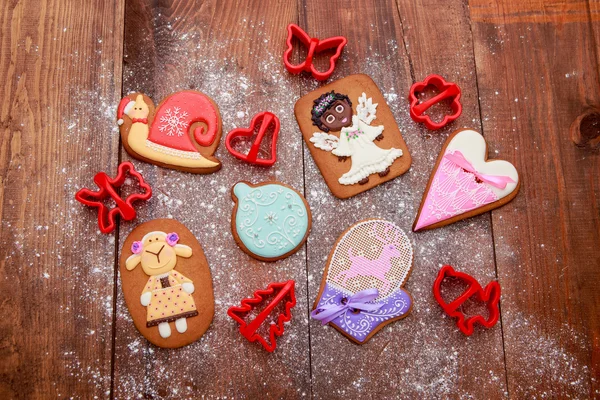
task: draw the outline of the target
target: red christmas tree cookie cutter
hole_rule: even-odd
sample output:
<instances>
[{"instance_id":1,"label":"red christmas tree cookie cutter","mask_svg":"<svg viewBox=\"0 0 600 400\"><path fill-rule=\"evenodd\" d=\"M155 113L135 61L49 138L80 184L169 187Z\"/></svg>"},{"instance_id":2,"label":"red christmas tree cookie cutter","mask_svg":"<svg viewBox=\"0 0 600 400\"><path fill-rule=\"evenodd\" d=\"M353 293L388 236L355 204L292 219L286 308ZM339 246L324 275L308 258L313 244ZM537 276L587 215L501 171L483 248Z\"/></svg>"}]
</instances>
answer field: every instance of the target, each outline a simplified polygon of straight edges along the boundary
<instances>
[{"instance_id":1,"label":"red christmas tree cookie cutter","mask_svg":"<svg viewBox=\"0 0 600 400\"><path fill-rule=\"evenodd\" d=\"M303 71L310 72L314 78L320 81L326 80L331 76L343 49L347 43L347 39L342 36L333 37L322 40L310 37L302 28L295 24L290 24L288 27L287 48L283 56L284 63L288 71L293 74L298 74ZM293 48L292 41L295 36L308 50L307 55L305 60L299 64L292 64L290 59L292 54ZM313 64L313 57L318 54L331 49L336 49L335 54L330 57L329 69L322 72L317 70Z\"/></svg>"},{"instance_id":2,"label":"red christmas tree cookie cutter","mask_svg":"<svg viewBox=\"0 0 600 400\"><path fill-rule=\"evenodd\" d=\"M284 323L291 321L291 309L296 305L296 299L294 291L295 283L292 279L288 281L280 283L272 283L264 290L258 290L254 292L254 297L243 299L240 306L233 306L228 309L227 314L233 319L240 324L239 330L243 336L251 342L257 341L269 352L273 352L276 347L276 340L275 336L281 336L284 332ZM271 324L269 328L269 341L258 334L257 331L278 304L284 300L289 295L289 299L285 304L285 310L277 316L276 322ZM244 319L249 312L265 301L265 297L275 294L275 296L257 316L252 321L248 322Z\"/></svg>"},{"instance_id":3,"label":"red christmas tree cookie cutter","mask_svg":"<svg viewBox=\"0 0 600 400\"><path fill-rule=\"evenodd\" d=\"M147 200L151 197L152 193L151 187L145 182L142 175L136 171L131 162L122 162L118 168L118 172L117 177L110 179L106 173L102 172L97 173L94 177L94 181L100 189L97 191L93 191L87 188L80 189L75 196L76 200L85 205L98 208L98 223L100 231L107 234L113 231L116 225L116 216L120 215L123 220L128 221L133 220L136 216L136 212L133 207L132 203L138 200ZM128 174L138 179L138 185L145 192L131 194L124 201L116 190L124 184ZM116 203L116 207L110 209L101 201L110 197Z\"/></svg>"},{"instance_id":4,"label":"red christmas tree cookie cutter","mask_svg":"<svg viewBox=\"0 0 600 400\"><path fill-rule=\"evenodd\" d=\"M226 138L225 144L229 152L235 157L246 162L260 166L269 167L273 165L276 161L276 145L280 127L280 122L276 115L270 112L261 112L253 117L249 128L238 128L230 131ZM241 137L251 137L257 129L258 124L260 124L256 138L247 154L244 154L236 150L233 145L233 141ZM271 155L269 159L259 158L258 154L260 149L261 142L270 128L272 128L273 132L271 140Z\"/></svg>"},{"instance_id":5,"label":"red christmas tree cookie cutter","mask_svg":"<svg viewBox=\"0 0 600 400\"><path fill-rule=\"evenodd\" d=\"M433 293L436 300L447 314L453 318L457 318L457 326L461 332L468 336L472 334L474 330L474 324L478 323L487 328L493 327L497 322L499 318L499 309L498 305L501 292L500 287L497 281L492 281L483 289L478 281L468 274L456 271L449 265L444 265L440 270L433 286ZM448 304L443 300L440 289L442 282L446 277L455 278L463 281L468 284L468 288L457 298ZM471 296L475 296L478 300L486 303L489 315L486 320L481 314L468 317L459 309Z\"/></svg>"},{"instance_id":6,"label":"red christmas tree cookie cutter","mask_svg":"<svg viewBox=\"0 0 600 400\"><path fill-rule=\"evenodd\" d=\"M462 114L462 106L460 102L461 92L460 88L456 83L448 82L442 77L435 74L427 76L425 80L421 82L417 82L411 86L409 93L410 115L415 122L424 123L427 128L431 130L441 129L449 123L457 119ZM425 114L426 110L435 104L446 99L452 99L450 106L453 112L451 115L445 115L443 119L439 122L434 122L429 115ZM420 104L416 94L423 91L428 86L434 86L439 92L437 95L421 103Z\"/></svg>"}]
</instances>

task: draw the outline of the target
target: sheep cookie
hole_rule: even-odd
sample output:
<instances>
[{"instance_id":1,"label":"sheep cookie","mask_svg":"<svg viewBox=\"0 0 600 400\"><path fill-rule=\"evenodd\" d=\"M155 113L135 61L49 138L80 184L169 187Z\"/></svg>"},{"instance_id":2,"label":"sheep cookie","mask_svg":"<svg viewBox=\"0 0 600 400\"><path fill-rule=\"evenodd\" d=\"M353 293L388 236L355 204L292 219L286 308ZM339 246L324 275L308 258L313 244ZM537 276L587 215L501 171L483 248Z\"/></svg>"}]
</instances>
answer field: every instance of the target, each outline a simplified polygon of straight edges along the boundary
<instances>
[{"instance_id":1,"label":"sheep cookie","mask_svg":"<svg viewBox=\"0 0 600 400\"><path fill-rule=\"evenodd\" d=\"M400 176L410 168L411 157L392 113L379 89L373 80L366 75L359 74L350 76L319 88L298 100L295 105L295 115L304 139L315 162L333 195L343 199L351 197Z\"/></svg>"},{"instance_id":2,"label":"sheep cookie","mask_svg":"<svg viewBox=\"0 0 600 400\"><path fill-rule=\"evenodd\" d=\"M241 181L234 185L232 189L232 197L235 204L231 223L232 233L236 242L247 254L261 261L276 261L287 257L299 250L306 240L310 231L312 218L309 206L304 197L292 188L277 181L264 182L256 185Z\"/></svg>"},{"instance_id":3,"label":"sheep cookie","mask_svg":"<svg viewBox=\"0 0 600 400\"><path fill-rule=\"evenodd\" d=\"M124 148L134 158L160 166L192 173L206 174L218 171L221 167L220 161L213 156L219 144L222 131L220 114L217 106L212 99L202 93L189 90L175 93L168 96L156 107L149 97L141 93L132 93L121 100L117 110L117 119Z\"/></svg>"},{"instance_id":4,"label":"sheep cookie","mask_svg":"<svg viewBox=\"0 0 600 400\"><path fill-rule=\"evenodd\" d=\"M214 313L214 297L210 270L201 246L195 237L183 224L171 219L158 219L138 225L126 239L120 256L120 274L124 298L135 325L139 332L152 343L160 347L175 348L187 345L199 339L210 326Z\"/></svg>"},{"instance_id":5,"label":"sheep cookie","mask_svg":"<svg viewBox=\"0 0 600 400\"><path fill-rule=\"evenodd\" d=\"M411 312L413 302L410 294L402 288L409 276L412 267L413 251L409 240L403 231L392 223L384 220L374 219L359 222L351 227L339 238L329 256L325 269L319 293L313 307L311 317L325 324L331 325L355 343L364 344L377 332L387 324L405 317Z\"/></svg>"}]
</instances>

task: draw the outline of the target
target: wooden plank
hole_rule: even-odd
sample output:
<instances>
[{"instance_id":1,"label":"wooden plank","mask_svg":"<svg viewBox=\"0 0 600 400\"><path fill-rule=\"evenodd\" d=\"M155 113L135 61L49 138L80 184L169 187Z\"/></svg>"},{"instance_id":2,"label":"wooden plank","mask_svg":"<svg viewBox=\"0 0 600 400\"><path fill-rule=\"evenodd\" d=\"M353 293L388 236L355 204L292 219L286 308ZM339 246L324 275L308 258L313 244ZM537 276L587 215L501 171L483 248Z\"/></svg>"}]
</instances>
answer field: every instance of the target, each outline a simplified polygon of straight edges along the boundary
<instances>
[{"instance_id":1,"label":"wooden plank","mask_svg":"<svg viewBox=\"0 0 600 400\"><path fill-rule=\"evenodd\" d=\"M278 179L302 191L303 171L301 139L293 117L293 104L299 93L298 79L285 72L281 58L284 50L287 23L297 21L296 2L261 1L255 0L242 4L232 1L192 3L177 1L170 5L140 1L128 1L125 19L125 92L142 90L157 100L174 91L190 88L203 91L215 100L221 110L224 134L237 126L247 126L255 113L266 110L276 113L281 121L277 164L269 169L248 166L230 156L222 143L216 155L223 163L223 169L216 174L203 176L182 173L135 162L152 184L156 195L138 221L172 216L186 225L196 236L203 247L212 271L215 294L215 319L207 334L196 343L176 351L152 347L134 328L119 290L114 391L117 398L135 396L173 398L206 396L213 397L292 398L310 396L310 389L305 250L277 263L264 263L253 260L237 247L230 232L231 213L233 208L230 191L234 183L243 179L255 182L271 179ZM269 354L256 344L248 343L239 333L237 324L226 316L226 310L268 283L295 278L298 303L274 354ZM135 224L122 224L121 243Z\"/></svg>"},{"instance_id":2,"label":"wooden plank","mask_svg":"<svg viewBox=\"0 0 600 400\"><path fill-rule=\"evenodd\" d=\"M332 80L358 71L367 73L378 83L390 105L413 157L413 167L404 176L349 200L340 201L331 196L309 154L305 151L306 193L317 217L308 247L309 289L311 302L317 294L325 261L338 235L354 222L368 217L382 217L395 222L407 232L415 248L414 270L405 288L414 295L415 303L412 315L383 329L367 344L359 348L329 327L323 328L316 322L311 322L311 335L313 390L316 398L347 397L354 398L362 396L414 398L455 397L496 398L504 395L505 387L501 329L479 332L471 338L465 338L442 312L431 294L431 287L441 264L450 263L486 282L495 277L491 231L489 214L437 230L414 235L410 230L432 167L448 133L462 126L479 128L480 124L468 16L460 2L407 1L374 3L363 1L344 2L326 7L317 1L307 1L300 22L312 36L325 37L342 34L350 41ZM413 123L408 114L406 97L412 82L435 72L458 82L463 89L464 114L455 125L433 134Z\"/></svg>"},{"instance_id":3,"label":"wooden plank","mask_svg":"<svg viewBox=\"0 0 600 400\"><path fill-rule=\"evenodd\" d=\"M419 126L424 137L434 136L435 144L429 143L426 149L433 160L428 162L425 174L429 173L448 134L462 127L475 129L481 133L481 122L469 10L462 0L441 1L437 0L421 0L415 1L397 0L402 23L404 38L412 68L414 81L420 81L430 74L437 73L458 84L461 89L461 101L463 112L458 120L441 131L432 133ZM449 263L457 268L474 276L484 285L496 276L490 216L486 214L450 227L434 230L424 237L424 243L417 242L417 246L427 245L432 240L447 239L456 235L456 231L464 231L462 240L452 244L448 243L441 247L441 254L434 258L427 257L427 261L418 264L431 267L433 271L428 276L425 288L435 280L436 265ZM453 345L461 349L458 378L456 378L454 392L478 398L499 398L507 394L501 321L494 329L484 335L478 330L466 343L462 339ZM439 308L432 298L428 296L428 305L433 311L433 317L430 323L432 329L440 329ZM457 257L447 261L446 251L458 252ZM417 192L422 193L426 185L418 186ZM443 324L444 329L452 328L452 324Z\"/></svg>"},{"instance_id":4,"label":"wooden plank","mask_svg":"<svg viewBox=\"0 0 600 400\"><path fill-rule=\"evenodd\" d=\"M0 324L0 398L106 398L110 391L114 262L114 235L103 235L98 231L95 212L83 207L72 198L79 188L93 185L93 176L98 170L115 171L118 160L118 138L113 129L113 117L104 113L120 97L123 1L78 3L43 1L3 2L0 8L1 31L0 38L1 120L0 155L0 278L3 297L0 308L5 317Z\"/></svg>"},{"instance_id":5,"label":"wooden plank","mask_svg":"<svg viewBox=\"0 0 600 400\"><path fill-rule=\"evenodd\" d=\"M589 17L592 29L594 34L595 54L598 65L600 67L600 2L592 0L588 0L589 13Z\"/></svg>"},{"instance_id":6,"label":"wooden plank","mask_svg":"<svg viewBox=\"0 0 600 400\"><path fill-rule=\"evenodd\" d=\"M597 172L600 168L600 155L596 152L575 147L569 138L569 126L588 104L597 104L600 100L597 59L585 1L526 2L470 0L470 4L484 131L491 149L495 149L500 157L514 161L521 174L523 183L521 191L512 204L492 212L497 266L503 292L502 309L509 393L511 397L593 398L599 395L600 294L596 287L600 277L600 183Z\"/></svg>"}]
</instances>

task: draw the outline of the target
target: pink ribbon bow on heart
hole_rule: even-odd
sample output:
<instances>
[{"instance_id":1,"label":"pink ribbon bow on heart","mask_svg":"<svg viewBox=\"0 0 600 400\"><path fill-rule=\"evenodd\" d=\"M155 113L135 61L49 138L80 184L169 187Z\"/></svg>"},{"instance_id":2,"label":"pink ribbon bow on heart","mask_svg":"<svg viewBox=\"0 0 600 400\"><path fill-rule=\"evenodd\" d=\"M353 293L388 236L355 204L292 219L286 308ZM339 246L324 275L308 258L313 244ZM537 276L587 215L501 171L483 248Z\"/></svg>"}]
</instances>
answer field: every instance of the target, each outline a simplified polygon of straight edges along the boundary
<instances>
[{"instance_id":1,"label":"pink ribbon bow on heart","mask_svg":"<svg viewBox=\"0 0 600 400\"><path fill-rule=\"evenodd\" d=\"M477 171L473 165L468 161L460 151L454 151L454 153L450 154L451 153L445 154L444 158L457 165L468 172L474 174L476 178L483 182L487 183L500 189L505 189L508 183L516 183L513 179L508 176L499 176L483 174Z\"/></svg>"}]
</instances>

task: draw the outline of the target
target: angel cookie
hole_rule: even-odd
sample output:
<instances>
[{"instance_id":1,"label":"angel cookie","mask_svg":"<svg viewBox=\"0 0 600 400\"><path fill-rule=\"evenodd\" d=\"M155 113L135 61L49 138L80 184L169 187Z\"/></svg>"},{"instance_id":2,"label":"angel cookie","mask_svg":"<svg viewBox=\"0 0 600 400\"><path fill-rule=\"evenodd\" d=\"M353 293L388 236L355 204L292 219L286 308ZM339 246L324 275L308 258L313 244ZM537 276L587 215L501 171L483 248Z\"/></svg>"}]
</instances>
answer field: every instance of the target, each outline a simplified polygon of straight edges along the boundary
<instances>
[{"instance_id":1,"label":"angel cookie","mask_svg":"<svg viewBox=\"0 0 600 400\"><path fill-rule=\"evenodd\" d=\"M376 84L367 75L353 75L321 88L301 98L295 105L295 115L306 142L316 163L332 193L338 198L348 198L394 178L407 171L411 163L410 155L392 114ZM356 106L353 111L353 98Z\"/></svg>"}]
</instances>

